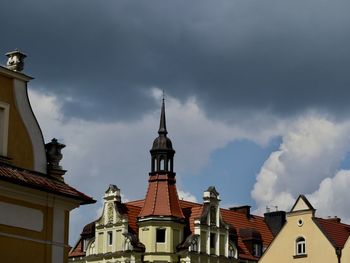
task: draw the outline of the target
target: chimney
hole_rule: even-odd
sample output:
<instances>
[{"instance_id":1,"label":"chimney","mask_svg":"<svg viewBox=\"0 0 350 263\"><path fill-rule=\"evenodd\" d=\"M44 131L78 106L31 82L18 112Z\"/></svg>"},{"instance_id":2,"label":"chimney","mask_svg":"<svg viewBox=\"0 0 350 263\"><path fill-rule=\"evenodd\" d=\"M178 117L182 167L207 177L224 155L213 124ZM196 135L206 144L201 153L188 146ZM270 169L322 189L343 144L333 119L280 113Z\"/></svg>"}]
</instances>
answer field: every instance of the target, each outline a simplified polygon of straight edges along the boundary
<instances>
[{"instance_id":1,"label":"chimney","mask_svg":"<svg viewBox=\"0 0 350 263\"><path fill-rule=\"evenodd\" d=\"M18 50L17 49L14 51L12 51L5 54L8 58L7 63L7 68L14 71L21 72L24 68L24 60L26 57L26 55Z\"/></svg>"},{"instance_id":2,"label":"chimney","mask_svg":"<svg viewBox=\"0 0 350 263\"><path fill-rule=\"evenodd\" d=\"M61 151L65 146L65 145L58 142L56 138L53 138L50 143L45 144L46 155L47 159L47 171L48 175L52 176L57 179L63 181L63 176L66 172L66 170L63 170L59 163L61 160L63 156L61 152Z\"/></svg>"},{"instance_id":3,"label":"chimney","mask_svg":"<svg viewBox=\"0 0 350 263\"><path fill-rule=\"evenodd\" d=\"M246 215L247 219L250 215L250 210L251 206L247 205L244 206L234 207L229 208L230 211L232 211L240 213Z\"/></svg>"},{"instance_id":4,"label":"chimney","mask_svg":"<svg viewBox=\"0 0 350 263\"><path fill-rule=\"evenodd\" d=\"M286 212L284 211L276 211L272 212L268 212L264 214L264 219L266 223L270 229L274 237L275 236L276 236L286 222Z\"/></svg>"}]
</instances>

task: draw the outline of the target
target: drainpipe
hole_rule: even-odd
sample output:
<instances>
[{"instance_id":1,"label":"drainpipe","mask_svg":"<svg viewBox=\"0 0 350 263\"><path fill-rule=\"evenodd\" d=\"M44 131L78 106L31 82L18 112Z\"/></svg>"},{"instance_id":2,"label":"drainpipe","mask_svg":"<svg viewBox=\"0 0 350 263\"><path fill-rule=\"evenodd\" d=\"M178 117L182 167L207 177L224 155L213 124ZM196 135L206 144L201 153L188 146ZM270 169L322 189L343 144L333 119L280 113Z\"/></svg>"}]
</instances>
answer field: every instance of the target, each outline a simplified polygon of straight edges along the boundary
<instances>
[{"instance_id":1,"label":"drainpipe","mask_svg":"<svg viewBox=\"0 0 350 263\"><path fill-rule=\"evenodd\" d=\"M341 258L342 252L341 248L336 248L335 252L336 252L337 257L338 261L338 263L341 263Z\"/></svg>"}]
</instances>

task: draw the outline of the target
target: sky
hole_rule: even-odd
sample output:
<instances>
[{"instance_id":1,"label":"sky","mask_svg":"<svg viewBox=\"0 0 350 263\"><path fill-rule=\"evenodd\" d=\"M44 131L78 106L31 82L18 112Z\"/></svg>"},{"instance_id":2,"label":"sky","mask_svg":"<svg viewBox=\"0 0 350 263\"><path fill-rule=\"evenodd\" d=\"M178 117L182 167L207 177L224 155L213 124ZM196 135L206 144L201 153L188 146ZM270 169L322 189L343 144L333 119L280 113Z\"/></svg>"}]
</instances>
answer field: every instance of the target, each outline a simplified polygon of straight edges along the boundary
<instances>
[{"instance_id":1,"label":"sky","mask_svg":"<svg viewBox=\"0 0 350 263\"><path fill-rule=\"evenodd\" d=\"M344 222L350 223L349 193L350 181L350 72L350 17L348 13L350 2L345 0L195 0L191 1L149 0L113 0L97 1L89 0L17 1L3 0L0 5L0 22L3 26L0 48L1 55L16 48L27 54L24 73L36 78L29 83L29 94L32 106L40 124L46 141L54 137L66 144L62 165L68 171L65 177L66 182L96 199L98 203L74 210L71 215L70 240L71 246L76 241L83 226L99 216L103 194L109 184L116 184L121 190L124 201L144 198L150 166L150 148L158 130L162 91L165 92L168 135L176 151L175 168L180 198L201 202L203 191L214 184L221 196L222 207L251 204L254 213L263 214L267 206L288 211L299 194L305 194L316 209L319 216L340 216ZM6 64L4 55L1 64Z\"/></svg>"}]
</instances>

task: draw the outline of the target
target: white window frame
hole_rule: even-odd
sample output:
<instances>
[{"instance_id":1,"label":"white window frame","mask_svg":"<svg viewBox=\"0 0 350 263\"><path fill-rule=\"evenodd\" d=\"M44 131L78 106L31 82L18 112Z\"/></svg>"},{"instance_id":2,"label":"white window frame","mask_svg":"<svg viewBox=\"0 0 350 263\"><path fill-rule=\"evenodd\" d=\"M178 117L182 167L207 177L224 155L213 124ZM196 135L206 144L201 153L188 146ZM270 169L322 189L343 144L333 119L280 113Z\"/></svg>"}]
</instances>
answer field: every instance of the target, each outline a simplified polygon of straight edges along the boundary
<instances>
[{"instance_id":1,"label":"white window frame","mask_svg":"<svg viewBox=\"0 0 350 263\"><path fill-rule=\"evenodd\" d=\"M9 119L9 115L10 105L6 103L2 102L0 102L0 114L3 114L3 118L1 119L0 120L3 123L0 123L0 130L1 128L0 135L0 155L3 156L7 156L8 140L8 135Z\"/></svg>"},{"instance_id":2,"label":"white window frame","mask_svg":"<svg viewBox=\"0 0 350 263\"><path fill-rule=\"evenodd\" d=\"M295 255L299 256L300 255L306 255L306 239L304 237L300 236L296 238L295 243Z\"/></svg>"}]
</instances>

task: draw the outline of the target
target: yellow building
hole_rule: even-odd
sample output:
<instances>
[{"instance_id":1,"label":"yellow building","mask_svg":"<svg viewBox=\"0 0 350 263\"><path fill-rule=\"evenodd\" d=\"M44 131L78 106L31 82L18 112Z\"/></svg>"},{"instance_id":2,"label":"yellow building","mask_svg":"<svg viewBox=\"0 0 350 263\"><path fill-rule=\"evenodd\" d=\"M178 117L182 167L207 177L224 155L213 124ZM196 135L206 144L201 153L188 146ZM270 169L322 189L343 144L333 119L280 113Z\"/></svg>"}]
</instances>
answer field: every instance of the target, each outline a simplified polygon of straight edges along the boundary
<instances>
[{"instance_id":1,"label":"yellow building","mask_svg":"<svg viewBox=\"0 0 350 263\"><path fill-rule=\"evenodd\" d=\"M145 199L123 203L120 196L120 190L114 185L110 185L105 193L103 210L100 218L84 227L80 238L70 252L69 257L70 262L112 263L117 262L179 262L183 263L198 262L206 263L251 262L257 262L265 248L269 245L273 238L273 231L278 232L284 221L284 213L268 213L265 218L250 214L250 207L246 206L227 209L220 208L220 197L214 186L208 188L203 195L203 203L196 203L179 200L176 187L176 176L174 170L174 151L171 140L167 136L164 101L163 100L158 136L153 143L151 151L151 170L149 174L148 187Z\"/></svg>"},{"instance_id":2,"label":"yellow building","mask_svg":"<svg viewBox=\"0 0 350 263\"><path fill-rule=\"evenodd\" d=\"M32 78L22 73L25 55L17 50L6 54L8 58L7 66L0 66L0 212L0 263L22 262L49 263L60 263L67 262L68 242L69 211L81 205L95 202L93 199L76 190L65 183L63 177L66 171L58 164L62 158L61 149L65 146L54 139L45 145L41 131L31 108L27 93L27 84Z\"/></svg>"},{"instance_id":3,"label":"yellow building","mask_svg":"<svg viewBox=\"0 0 350 263\"><path fill-rule=\"evenodd\" d=\"M334 218L324 219L315 217L315 210L304 195L300 195L290 212L287 215L287 222L267 249L259 262L262 263L273 263L277 262L282 263L350 263L350 225L342 224L340 218Z\"/></svg>"}]
</instances>

